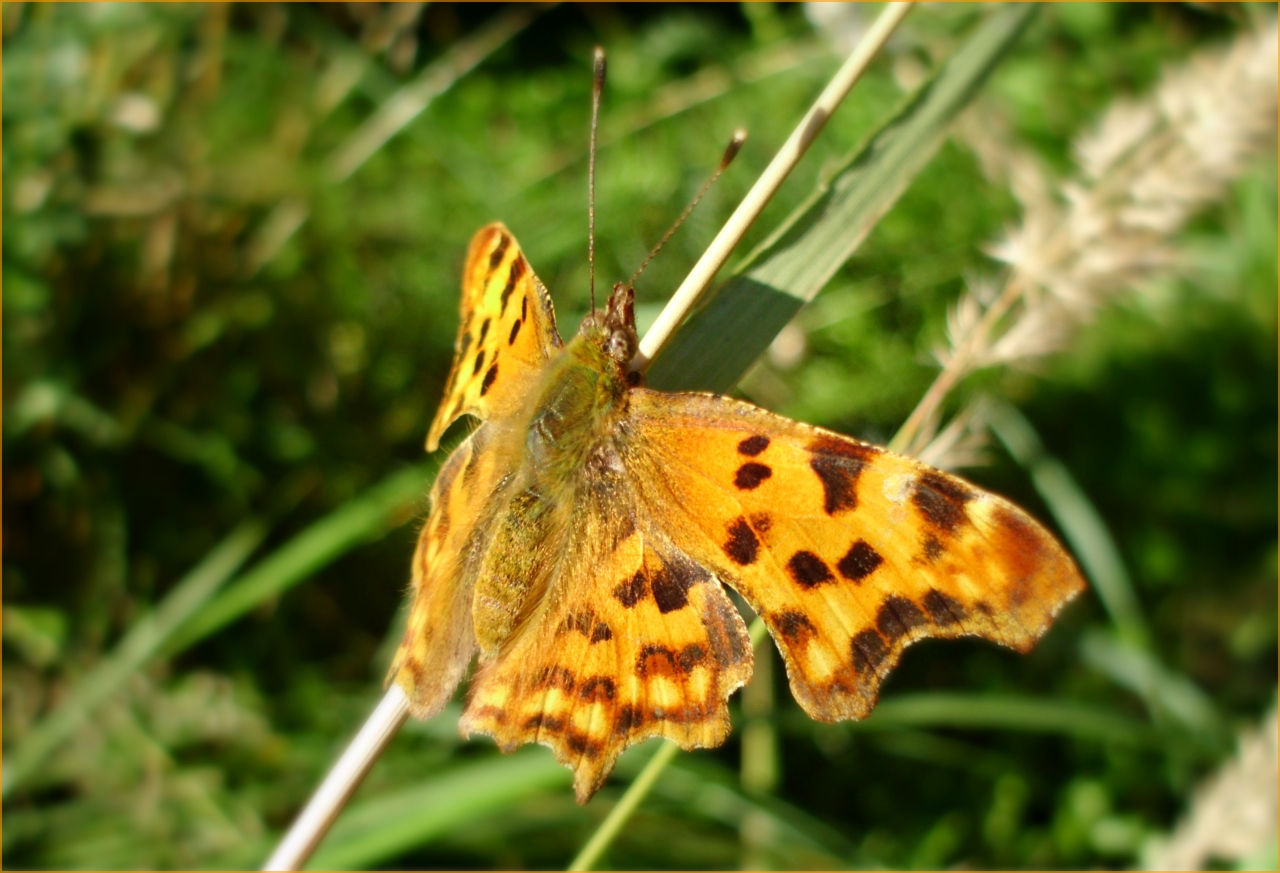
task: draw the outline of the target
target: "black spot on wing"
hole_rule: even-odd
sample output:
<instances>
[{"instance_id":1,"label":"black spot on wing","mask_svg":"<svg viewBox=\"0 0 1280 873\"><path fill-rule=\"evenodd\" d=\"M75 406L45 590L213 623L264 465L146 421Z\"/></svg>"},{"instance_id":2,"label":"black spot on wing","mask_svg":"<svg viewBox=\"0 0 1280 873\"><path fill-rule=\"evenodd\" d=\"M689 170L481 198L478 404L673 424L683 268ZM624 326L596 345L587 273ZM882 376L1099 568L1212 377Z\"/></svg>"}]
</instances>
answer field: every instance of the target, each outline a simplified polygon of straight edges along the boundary
<instances>
[{"instance_id":1,"label":"black spot on wing","mask_svg":"<svg viewBox=\"0 0 1280 873\"><path fill-rule=\"evenodd\" d=\"M518 257L512 262L506 284L500 298L501 302L500 310L500 314L505 314L505 309L508 303L509 299L521 277L525 274L526 266L523 257Z\"/></svg>"},{"instance_id":2,"label":"black spot on wing","mask_svg":"<svg viewBox=\"0 0 1280 873\"><path fill-rule=\"evenodd\" d=\"M518 319L513 323L509 338L509 345L513 345L517 338L524 322L520 319Z\"/></svg>"},{"instance_id":3,"label":"black spot on wing","mask_svg":"<svg viewBox=\"0 0 1280 873\"><path fill-rule=\"evenodd\" d=\"M501 262L511 242L511 238L505 234L500 236L499 241L489 258L489 269L493 270L497 268Z\"/></svg>"},{"instance_id":4,"label":"black spot on wing","mask_svg":"<svg viewBox=\"0 0 1280 873\"><path fill-rule=\"evenodd\" d=\"M759 435L755 435L744 439L739 443L737 449L739 453L747 456L754 457L759 455L769 446L770 440L767 436Z\"/></svg>"},{"instance_id":5,"label":"black spot on wing","mask_svg":"<svg viewBox=\"0 0 1280 873\"><path fill-rule=\"evenodd\" d=\"M635 672L640 676L664 674L675 674L678 670L676 655L670 648L657 644L648 644L642 647L637 657Z\"/></svg>"},{"instance_id":6,"label":"black spot on wing","mask_svg":"<svg viewBox=\"0 0 1280 873\"><path fill-rule=\"evenodd\" d=\"M757 558L759 542L754 532L745 519L740 517L728 526L728 538L722 547L727 556L740 566L747 566L753 564Z\"/></svg>"},{"instance_id":7,"label":"black spot on wing","mask_svg":"<svg viewBox=\"0 0 1280 873\"><path fill-rule=\"evenodd\" d=\"M672 575L667 569L663 568L655 573L651 581L651 586L655 601L661 613L666 614L683 608L688 605L686 581Z\"/></svg>"},{"instance_id":8,"label":"black spot on wing","mask_svg":"<svg viewBox=\"0 0 1280 873\"><path fill-rule=\"evenodd\" d=\"M579 699L588 702L607 700L613 700L616 694L615 684L611 678L604 676L592 676L582 682L578 693Z\"/></svg>"},{"instance_id":9,"label":"black spot on wing","mask_svg":"<svg viewBox=\"0 0 1280 873\"><path fill-rule=\"evenodd\" d=\"M477 354L474 360L473 372L473 376L478 375L483 368L484 367L486 354L484 350L480 350Z\"/></svg>"},{"instance_id":10,"label":"black spot on wing","mask_svg":"<svg viewBox=\"0 0 1280 873\"><path fill-rule=\"evenodd\" d=\"M932 589L921 599L921 604L934 622L940 625L947 625L957 623L963 620L965 613L963 606L955 599L936 589Z\"/></svg>"},{"instance_id":11,"label":"black spot on wing","mask_svg":"<svg viewBox=\"0 0 1280 873\"><path fill-rule=\"evenodd\" d=\"M571 614L561 621L556 630L556 635L560 636L572 632L580 633L588 638L592 644L612 639L612 632L608 625L600 620L589 610L582 610Z\"/></svg>"},{"instance_id":12,"label":"black spot on wing","mask_svg":"<svg viewBox=\"0 0 1280 873\"><path fill-rule=\"evenodd\" d=\"M764 481L772 476L772 469L766 465L754 462L749 462L742 465L736 472L734 483L739 490L754 490Z\"/></svg>"},{"instance_id":13,"label":"black spot on wing","mask_svg":"<svg viewBox=\"0 0 1280 873\"><path fill-rule=\"evenodd\" d=\"M871 574L883 563L883 559L876 550L863 540L859 539L850 548L837 564L837 568L844 577L854 582L859 582Z\"/></svg>"},{"instance_id":14,"label":"black spot on wing","mask_svg":"<svg viewBox=\"0 0 1280 873\"><path fill-rule=\"evenodd\" d=\"M817 629L804 613L797 611L785 611L774 615L772 621L773 625L786 641L794 645L803 645L817 633Z\"/></svg>"},{"instance_id":15,"label":"black spot on wing","mask_svg":"<svg viewBox=\"0 0 1280 873\"><path fill-rule=\"evenodd\" d=\"M876 621L878 629L891 643L904 636L917 627L927 624L928 620L916 604L903 597L895 595L887 598L878 610Z\"/></svg>"},{"instance_id":16,"label":"black spot on wing","mask_svg":"<svg viewBox=\"0 0 1280 873\"><path fill-rule=\"evenodd\" d=\"M976 493L954 478L930 469L919 476L913 486L912 501L928 523L936 529L948 534L954 533L956 527L970 523L964 505L976 497Z\"/></svg>"},{"instance_id":17,"label":"black spot on wing","mask_svg":"<svg viewBox=\"0 0 1280 873\"><path fill-rule=\"evenodd\" d=\"M692 586L708 579L709 575L702 567L684 557L678 557L669 561L663 559L663 567L650 579L650 587L660 612L664 614L681 609L688 605L687 592Z\"/></svg>"},{"instance_id":18,"label":"black spot on wing","mask_svg":"<svg viewBox=\"0 0 1280 873\"><path fill-rule=\"evenodd\" d=\"M811 453L810 466L821 482L824 492L824 509L829 516L838 512L855 509L857 505L856 489L858 477L871 458L881 453L881 449L850 440L829 436L824 436L815 440L808 448Z\"/></svg>"},{"instance_id":19,"label":"black spot on wing","mask_svg":"<svg viewBox=\"0 0 1280 873\"><path fill-rule=\"evenodd\" d=\"M628 608L633 608L646 596L648 589L643 571L637 571L632 577L616 586L613 592L614 597L624 606Z\"/></svg>"},{"instance_id":20,"label":"black spot on wing","mask_svg":"<svg viewBox=\"0 0 1280 873\"><path fill-rule=\"evenodd\" d=\"M809 589L821 584L835 581L830 569L822 559L815 553L805 550L795 552L786 564L788 572L796 583L804 588Z\"/></svg>"},{"instance_id":21,"label":"black spot on wing","mask_svg":"<svg viewBox=\"0 0 1280 873\"><path fill-rule=\"evenodd\" d=\"M567 694L572 693L575 686L575 679L573 673L563 666L552 666L541 669L535 679L534 688L559 688Z\"/></svg>"},{"instance_id":22,"label":"black spot on wing","mask_svg":"<svg viewBox=\"0 0 1280 873\"><path fill-rule=\"evenodd\" d=\"M483 344L487 336L487 334L491 326L491 318L485 318L482 323L477 344Z\"/></svg>"},{"instance_id":23,"label":"black spot on wing","mask_svg":"<svg viewBox=\"0 0 1280 873\"><path fill-rule=\"evenodd\" d=\"M529 302L527 294L522 297L520 321L527 320L528 301Z\"/></svg>"},{"instance_id":24,"label":"black spot on wing","mask_svg":"<svg viewBox=\"0 0 1280 873\"><path fill-rule=\"evenodd\" d=\"M495 360L483 379L479 395L484 396L489 391L497 377L498 371L498 365Z\"/></svg>"},{"instance_id":25,"label":"black spot on wing","mask_svg":"<svg viewBox=\"0 0 1280 873\"><path fill-rule=\"evenodd\" d=\"M572 753L591 759L597 759L603 751L602 745L591 741L588 736L570 728L565 735L565 743Z\"/></svg>"},{"instance_id":26,"label":"black spot on wing","mask_svg":"<svg viewBox=\"0 0 1280 873\"><path fill-rule=\"evenodd\" d=\"M866 629L851 637L851 664L859 674L875 673L888 654L888 650L883 639L875 630Z\"/></svg>"},{"instance_id":27,"label":"black spot on wing","mask_svg":"<svg viewBox=\"0 0 1280 873\"><path fill-rule=\"evenodd\" d=\"M925 564L932 564L943 554L945 550L942 544L934 534L928 533L925 538L922 547L921 557Z\"/></svg>"},{"instance_id":28,"label":"black spot on wing","mask_svg":"<svg viewBox=\"0 0 1280 873\"><path fill-rule=\"evenodd\" d=\"M529 718L522 724L522 728L526 731L545 731L551 733L557 733L563 730L565 726L564 719L543 713L539 713Z\"/></svg>"},{"instance_id":29,"label":"black spot on wing","mask_svg":"<svg viewBox=\"0 0 1280 873\"><path fill-rule=\"evenodd\" d=\"M645 718L644 712L637 707L628 705L618 708L614 724L614 735L624 736L644 724Z\"/></svg>"},{"instance_id":30,"label":"black spot on wing","mask_svg":"<svg viewBox=\"0 0 1280 873\"><path fill-rule=\"evenodd\" d=\"M706 660L706 651L700 644L694 643L686 646L677 654L677 664L683 673L689 673Z\"/></svg>"}]
</instances>

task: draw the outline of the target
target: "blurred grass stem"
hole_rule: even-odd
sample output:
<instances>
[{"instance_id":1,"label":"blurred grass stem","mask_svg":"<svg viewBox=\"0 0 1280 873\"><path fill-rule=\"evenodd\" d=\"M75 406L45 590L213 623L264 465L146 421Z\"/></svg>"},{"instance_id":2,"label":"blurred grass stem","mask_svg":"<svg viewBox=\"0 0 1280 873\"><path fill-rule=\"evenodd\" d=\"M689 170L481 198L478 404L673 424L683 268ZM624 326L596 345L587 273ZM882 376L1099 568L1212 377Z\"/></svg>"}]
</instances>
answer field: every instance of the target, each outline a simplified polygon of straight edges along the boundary
<instances>
[{"instance_id":1,"label":"blurred grass stem","mask_svg":"<svg viewBox=\"0 0 1280 873\"><path fill-rule=\"evenodd\" d=\"M621 798L568 867L568 871L584 871L592 868L649 791L660 774L679 752L681 747L669 740L665 740L639 775L631 784Z\"/></svg>"},{"instance_id":2,"label":"blurred grass stem","mask_svg":"<svg viewBox=\"0 0 1280 873\"><path fill-rule=\"evenodd\" d=\"M664 347L745 234L821 131L835 110L844 99L911 8L912 3L889 3L798 125L674 294L642 341L631 366L633 370L644 371Z\"/></svg>"}]
</instances>

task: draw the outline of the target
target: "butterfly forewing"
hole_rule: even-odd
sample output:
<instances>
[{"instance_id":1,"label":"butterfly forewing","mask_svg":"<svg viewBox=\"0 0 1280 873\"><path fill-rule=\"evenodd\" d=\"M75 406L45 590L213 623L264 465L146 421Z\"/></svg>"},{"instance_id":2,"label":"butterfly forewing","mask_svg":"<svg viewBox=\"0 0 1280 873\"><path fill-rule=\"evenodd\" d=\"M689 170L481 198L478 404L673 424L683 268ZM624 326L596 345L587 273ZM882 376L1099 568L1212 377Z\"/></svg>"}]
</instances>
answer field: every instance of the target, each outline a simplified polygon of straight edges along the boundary
<instances>
[{"instance_id":1,"label":"butterfly forewing","mask_svg":"<svg viewBox=\"0 0 1280 873\"><path fill-rule=\"evenodd\" d=\"M672 542L741 593L766 622L784 657L795 697L811 716L825 720L865 717L874 705L879 685L907 644L924 637L980 636L1025 651L1044 633L1059 608L1084 587L1074 563L1048 533L1013 505L955 477L870 445L777 416L742 402L703 393L672 395L638 389L631 393L630 437L638 447L629 454L643 503L666 508Z\"/></svg>"},{"instance_id":2,"label":"butterfly forewing","mask_svg":"<svg viewBox=\"0 0 1280 873\"><path fill-rule=\"evenodd\" d=\"M513 236L504 225L495 222L477 232L471 242L464 269L461 319L455 347L455 356L443 398L428 433L427 450L433 452L447 427L460 416L468 413L482 420L512 412L525 398L529 385L555 350L562 347L549 294L529 266Z\"/></svg>"}]
</instances>

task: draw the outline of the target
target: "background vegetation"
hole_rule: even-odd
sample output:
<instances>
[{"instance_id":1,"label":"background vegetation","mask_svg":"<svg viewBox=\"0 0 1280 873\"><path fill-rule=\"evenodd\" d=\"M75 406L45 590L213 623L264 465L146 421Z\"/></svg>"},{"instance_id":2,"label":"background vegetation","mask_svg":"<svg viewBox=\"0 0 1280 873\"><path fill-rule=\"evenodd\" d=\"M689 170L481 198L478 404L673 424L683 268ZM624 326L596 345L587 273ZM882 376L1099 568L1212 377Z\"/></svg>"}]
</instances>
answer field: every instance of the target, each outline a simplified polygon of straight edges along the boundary
<instances>
[{"instance_id":1,"label":"background vegetation","mask_svg":"<svg viewBox=\"0 0 1280 873\"><path fill-rule=\"evenodd\" d=\"M4 864L69 868L253 867L260 862L381 693L422 501L435 466L421 446L450 362L461 260L471 233L489 220L504 220L555 297L566 334L586 310L586 136L592 45L609 50L597 200L597 260L604 284L627 277L707 175L737 124L752 132L743 154L639 283L642 322L650 320L838 64L842 27L801 6L559 6L543 10L439 5L7 5L3 5ZM777 662L733 705L736 733L723 748L679 757L606 855L611 867L1124 866L1140 864L1196 802L1196 784L1239 756L1235 738L1274 707L1277 667L1276 169L1272 147L1178 235L1180 269L1103 308L1063 351L1028 370L990 369L964 383L948 410L983 391L1014 403L1105 524L1148 637L1126 649L1092 592L1071 606L1037 650L1024 658L979 642L924 643L909 652L865 724L813 724L791 700ZM740 385L742 394L782 413L884 443L937 373L931 356L967 278L1000 272L983 250L1021 215L1007 182L984 174L970 126L961 125L824 292ZM574 855L654 748L628 751L607 789L581 809L545 748L500 757L488 741L456 738L456 706L428 724L410 723L377 766L317 861L330 866L559 867ZM1031 150L1056 178L1075 175L1072 145L1116 100L1146 95L1166 67L1247 31L1275 7L1074 4L1044 8L974 102L1004 146ZM984 9L935 3L915 11L742 247L761 241L975 26ZM968 476L1053 523L1052 495L996 442ZM1215 861L1276 866L1275 836Z\"/></svg>"}]
</instances>

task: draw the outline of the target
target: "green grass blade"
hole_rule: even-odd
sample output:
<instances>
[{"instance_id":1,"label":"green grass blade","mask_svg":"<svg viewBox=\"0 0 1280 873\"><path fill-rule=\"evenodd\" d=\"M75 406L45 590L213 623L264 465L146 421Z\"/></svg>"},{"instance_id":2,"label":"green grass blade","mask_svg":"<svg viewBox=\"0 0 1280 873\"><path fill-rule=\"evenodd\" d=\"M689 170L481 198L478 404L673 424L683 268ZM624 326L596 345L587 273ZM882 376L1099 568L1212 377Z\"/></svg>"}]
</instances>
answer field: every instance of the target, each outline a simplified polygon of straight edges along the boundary
<instances>
[{"instance_id":1,"label":"green grass blade","mask_svg":"<svg viewBox=\"0 0 1280 873\"><path fill-rule=\"evenodd\" d=\"M34 726L4 763L2 795L6 796L35 770L53 750L67 739L93 710L112 694L168 640L178 627L189 619L227 579L233 575L265 537L269 525L258 519L249 519L239 525L178 583L153 612L136 622L112 654L80 679L59 707L40 723Z\"/></svg>"},{"instance_id":2,"label":"green grass blade","mask_svg":"<svg viewBox=\"0 0 1280 873\"><path fill-rule=\"evenodd\" d=\"M356 546L377 536L404 520L404 515L415 507L426 492L436 462L428 462L395 473L303 531L269 555L236 580L178 631L164 648L164 653L170 655L182 650L309 577L313 573Z\"/></svg>"},{"instance_id":3,"label":"green grass blade","mask_svg":"<svg viewBox=\"0 0 1280 873\"><path fill-rule=\"evenodd\" d=\"M1098 672L1141 697L1146 703L1158 721L1173 721L1187 730L1202 744L1223 752L1230 746L1230 736L1221 717L1209 696L1188 677L1166 666L1150 652L1105 630L1093 630L1081 639L1080 650L1083 661Z\"/></svg>"},{"instance_id":4,"label":"green grass blade","mask_svg":"<svg viewBox=\"0 0 1280 873\"><path fill-rule=\"evenodd\" d=\"M352 805L343 814L309 864L307 869L367 869L410 849L423 844L457 826L481 816L494 814L525 797L570 786L571 774L543 750L529 749L508 757L494 758L453 768L426 783Z\"/></svg>"},{"instance_id":5,"label":"green grass blade","mask_svg":"<svg viewBox=\"0 0 1280 873\"><path fill-rule=\"evenodd\" d=\"M730 390L805 302L812 299L848 259L941 145L951 122L969 102L1010 47L1014 44L1036 11L1033 5L1009 5L996 9L922 88L787 219L744 263L733 278L715 291L683 324L649 372L649 384L663 390Z\"/></svg>"},{"instance_id":6,"label":"green grass blade","mask_svg":"<svg viewBox=\"0 0 1280 873\"><path fill-rule=\"evenodd\" d=\"M1000 729L1027 732L1063 734L1091 741L1143 744L1157 741L1158 733L1148 725L1094 706L1072 702L1007 695L981 695L957 693L921 693L903 695L881 702L867 720L850 724L853 730L892 731L908 727Z\"/></svg>"}]
</instances>

